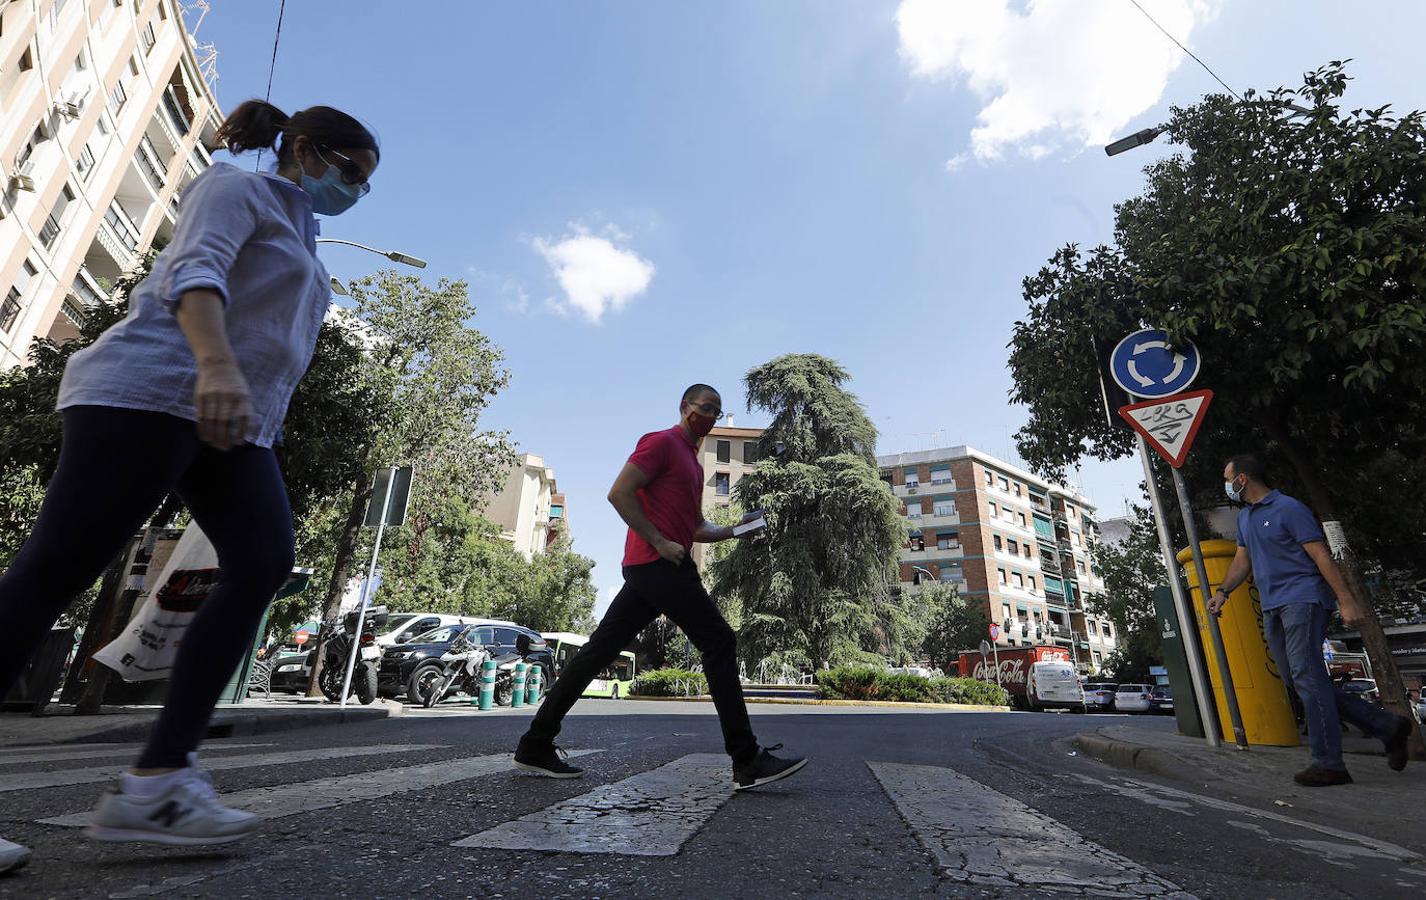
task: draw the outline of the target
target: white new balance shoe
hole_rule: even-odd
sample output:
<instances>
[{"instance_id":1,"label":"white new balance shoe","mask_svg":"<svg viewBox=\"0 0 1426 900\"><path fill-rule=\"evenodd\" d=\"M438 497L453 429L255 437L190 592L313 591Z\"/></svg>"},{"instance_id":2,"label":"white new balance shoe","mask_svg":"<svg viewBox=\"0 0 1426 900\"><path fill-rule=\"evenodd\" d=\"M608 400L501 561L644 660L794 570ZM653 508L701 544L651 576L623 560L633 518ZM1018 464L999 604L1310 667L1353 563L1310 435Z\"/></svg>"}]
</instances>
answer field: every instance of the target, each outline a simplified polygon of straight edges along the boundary
<instances>
[{"instance_id":1,"label":"white new balance shoe","mask_svg":"<svg viewBox=\"0 0 1426 900\"><path fill-rule=\"evenodd\" d=\"M211 845L235 841L255 831L263 822L259 816L222 806L207 773L191 766L175 772L172 782L163 790L150 797L135 796L117 787L101 799L86 834L93 839L104 841L141 841L175 845Z\"/></svg>"},{"instance_id":2,"label":"white new balance shoe","mask_svg":"<svg viewBox=\"0 0 1426 900\"><path fill-rule=\"evenodd\" d=\"M22 868L29 860L32 852L26 847L0 838L0 874Z\"/></svg>"}]
</instances>

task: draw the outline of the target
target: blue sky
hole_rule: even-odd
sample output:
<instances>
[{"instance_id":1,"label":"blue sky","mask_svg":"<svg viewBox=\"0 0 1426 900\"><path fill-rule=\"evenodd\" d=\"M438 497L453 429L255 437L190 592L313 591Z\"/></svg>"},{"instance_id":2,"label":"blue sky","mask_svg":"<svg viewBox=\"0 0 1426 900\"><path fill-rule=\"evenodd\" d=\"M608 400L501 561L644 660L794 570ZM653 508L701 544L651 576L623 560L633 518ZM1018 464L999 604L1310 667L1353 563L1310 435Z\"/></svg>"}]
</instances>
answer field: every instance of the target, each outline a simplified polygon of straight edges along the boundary
<instances>
[{"instance_id":1,"label":"blue sky","mask_svg":"<svg viewBox=\"0 0 1426 900\"><path fill-rule=\"evenodd\" d=\"M761 423L742 409L741 377L749 368L783 352L820 352L841 361L882 435L881 453L965 443L1008 457L1025 411L1009 405L1005 343L1024 306L1019 286L1060 244L1108 239L1114 203L1138 191L1142 165L1171 148L1160 144L1109 160L1098 147L1107 139L1161 121L1170 104L1191 102L1217 85L1123 0L837 2L372 3L296 0L287 4L271 99L288 111L318 103L339 106L371 123L383 141L383 162L367 198L323 232L425 256L428 276L469 278L481 327L505 352L513 381L489 413L489 427L510 429L522 449L544 456L569 498L576 549L595 558L601 612L617 584L624 530L603 496L639 434L672 424L681 388L698 380L719 385L739 425ZM1351 103L1426 107L1419 41L1426 28L1426 6L1411 3L1143 0L1145 6L1237 90L1297 83L1301 72L1333 59L1353 57ZM265 90L279 0L215 0L198 37L219 47L219 98L226 109ZM1107 516L1137 494L1138 465L1086 462L1079 481ZM360 277L382 260L355 250L328 248L324 258L339 278Z\"/></svg>"}]
</instances>

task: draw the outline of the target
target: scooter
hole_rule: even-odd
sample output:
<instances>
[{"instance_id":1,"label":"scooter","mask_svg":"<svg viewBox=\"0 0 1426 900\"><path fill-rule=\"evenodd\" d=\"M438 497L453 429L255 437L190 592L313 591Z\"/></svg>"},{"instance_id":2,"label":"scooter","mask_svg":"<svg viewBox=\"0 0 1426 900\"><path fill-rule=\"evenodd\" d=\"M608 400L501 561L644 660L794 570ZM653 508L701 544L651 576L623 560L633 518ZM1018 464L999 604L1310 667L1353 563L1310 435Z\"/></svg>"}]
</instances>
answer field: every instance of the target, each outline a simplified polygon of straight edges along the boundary
<instances>
[{"instance_id":1,"label":"scooter","mask_svg":"<svg viewBox=\"0 0 1426 900\"><path fill-rule=\"evenodd\" d=\"M375 643L376 635L386 624L389 610L384 606L370 607L363 619L362 633L355 643L359 654L352 676L351 690L363 705L372 703L377 697L377 673L381 657L381 648ZM354 645L353 637L356 627L357 611L345 615L340 631L336 630L336 623L324 624L323 630L331 629L335 633L325 644L322 672L319 679L319 688L330 702L342 701L342 687L346 677L348 661Z\"/></svg>"},{"instance_id":2,"label":"scooter","mask_svg":"<svg viewBox=\"0 0 1426 900\"><path fill-rule=\"evenodd\" d=\"M423 705L428 708L433 707L452 691L462 691L471 696L479 696L481 669L486 660L493 659L496 665L496 678L494 688L494 703L499 706L512 706L514 690L514 673L516 664L526 659L531 653L544 649L547 645L542 641L531 641L524 633L517 637L516 652L492 656L490 648L472 644L466 636L474 634L474 629L467 629L458 636L441 658L443 669L437 680L433 681L423 697Z\"/></svg>"}]
</instances>

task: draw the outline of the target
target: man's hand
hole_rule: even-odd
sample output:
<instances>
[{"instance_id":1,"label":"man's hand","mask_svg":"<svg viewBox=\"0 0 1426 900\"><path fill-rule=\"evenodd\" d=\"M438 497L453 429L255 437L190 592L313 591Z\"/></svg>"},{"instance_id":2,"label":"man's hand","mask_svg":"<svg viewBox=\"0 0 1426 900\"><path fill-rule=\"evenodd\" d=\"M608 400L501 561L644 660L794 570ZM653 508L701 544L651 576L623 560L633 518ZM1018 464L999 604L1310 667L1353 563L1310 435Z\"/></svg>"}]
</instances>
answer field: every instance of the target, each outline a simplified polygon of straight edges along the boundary
<instances>
[{"instance_id":1,"label":"man's hand","mask_svg":"<svg viewBox=\"0 0 1426 900\"><path fill-rule=\"evenodd\" d=\"M655 548L659 553L662 558L676 565L681 565L685 559L687 553L686 549L680 544L671 540L663 539L656 544Z\"/></svg>"},{"instance_id":2,"label":"man's hand","mask_svg":"<svg viewBox=\"0 0 1426 900\"><path fill-rule=\"evenodd\" d=\"M1337 600L1340 614L1344 624L1351 628L1358 628L1365 618L1365 613L1353 594L1349 592L1345 592L1337 594Z\"/></svg>"},{"instance_id":3,"label":"man's hand","mask_svg":"<svg viewBox=\"0 0 1426 900\"><path fill-rule=\"evenodd\" d=\"M197 429L200 440L220 450L229 450L244 443L248 426L253 417L248 384L237 365L232 360L216 360L211 362L199 361L194 397L197 416Z\"/></svg>"},{"instance_id":4,"label":"man's hand","mask_svg":"<svg viewBox=\"0 0 1426 900\"><path fill-rule=\"evenodd\" d=\"M1207 609L1209 613L1215 616L1219 615L1226 604L1228 600L1227 594L1220 588L1213 593L1207 604Z\"/></svg>"}]
</instances>

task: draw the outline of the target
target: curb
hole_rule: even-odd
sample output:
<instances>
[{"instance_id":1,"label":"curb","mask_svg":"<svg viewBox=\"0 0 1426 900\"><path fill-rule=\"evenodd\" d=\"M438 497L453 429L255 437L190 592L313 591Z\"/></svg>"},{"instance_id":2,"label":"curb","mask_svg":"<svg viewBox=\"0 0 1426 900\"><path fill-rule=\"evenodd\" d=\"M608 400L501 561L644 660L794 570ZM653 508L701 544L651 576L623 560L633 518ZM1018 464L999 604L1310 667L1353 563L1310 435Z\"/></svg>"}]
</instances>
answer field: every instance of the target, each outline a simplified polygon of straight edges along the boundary
<instances>
[{"instance_id":1,"label":"curb","mask_svg":"<svg viewBox=\"0 0 1426 900\"><path fill-rule=\"evenodd\" d=\"M919 709L961 712L1011 712L1011 707L999 706L967 704L921 703L910 702L815 699L802 700L791 698L763 697L744 697L746 704L829 706ZM712 702L711 696L671 697L630 695L622 699L652 702L664 701L683 702Z\"/></svg>"},{"instance_id":2,"label":"curb","mask_svg":"<svg viewBox=\"0 0 1426 900\"><path fill-rule=\"evenodd\" d=\"M383 720L401 714L400 705L372 707L317 709L273 713L239 710L215 713L204 736L204 740L275 733L320 726ZM142 742L148 738L154 721L148 720L77 735L59 743L65 744Z\"/></svg>"},{"instance_id":3,"label":"curb","mask_svg":"<svg viewBox=\"0 0 1426 900\"><path fill-rule=\"evenodd\" d=\"M1210 781L1214 778L1199 767L1187 762L1170 752L1147 746L1109 738L1098 732L1081 732L1073 738L1074 745L1086 755L1118 768L1143 771L1170 778L1202 782Z\"/></svg>"}]
</instances>

